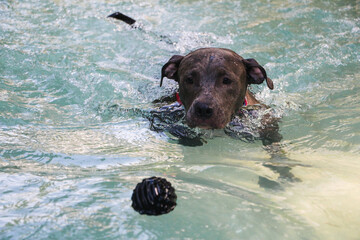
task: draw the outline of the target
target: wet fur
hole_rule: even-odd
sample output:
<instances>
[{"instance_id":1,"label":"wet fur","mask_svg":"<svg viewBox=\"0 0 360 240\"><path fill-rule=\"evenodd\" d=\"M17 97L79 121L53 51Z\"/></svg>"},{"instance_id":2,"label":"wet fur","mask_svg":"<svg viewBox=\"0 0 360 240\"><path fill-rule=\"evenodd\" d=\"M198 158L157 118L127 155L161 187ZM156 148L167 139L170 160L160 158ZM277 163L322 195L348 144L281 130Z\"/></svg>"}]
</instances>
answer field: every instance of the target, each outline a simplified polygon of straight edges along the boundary
<instances>
[{"instance_id":1,"label":"wet fur","mask_svg":"<svg viewBox=\"0 0 360 240\"><path fill-rule=\"evenodd\" d=\"M247 90L248 85L253 84L260 84L264 81L266 81L270 89L273 89L273 84L271 79L267 77L266 72L262 66L258 64L256 60L252 59L245 59L231 50L220 48L203 48L192 52L185 56L175 55L163 66L162 70L161 85L164 77L175 80L179 85L179 96L185 108L186 114L186 122L191 127L197 127L209 129L220 129L225 127L238 112L244 102L246 95L249 105L260 104L251 93Z\"/></svg>"}]
</instances>

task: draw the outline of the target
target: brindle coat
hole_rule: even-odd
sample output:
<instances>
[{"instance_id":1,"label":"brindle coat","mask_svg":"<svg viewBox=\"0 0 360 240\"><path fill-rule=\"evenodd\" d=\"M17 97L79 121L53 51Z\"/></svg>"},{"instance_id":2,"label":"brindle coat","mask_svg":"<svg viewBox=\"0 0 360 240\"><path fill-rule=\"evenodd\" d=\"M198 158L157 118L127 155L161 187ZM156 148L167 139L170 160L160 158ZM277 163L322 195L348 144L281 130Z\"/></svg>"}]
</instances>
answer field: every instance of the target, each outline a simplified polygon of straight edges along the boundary
<instances>
[{"instance_id":1,"label":"brindle coat","mask_svg":"<svg viewBox=\"0 0 360 240\"><path fill-rule=\"evenodd\" d=\"M185 56L175 55L162 67L161 85L164 77L177 81L179 85L179 96L185 108L186 114L186 122L191 127L197 127L209 129L218 129L223 128L230 122L232 118L239 110L243 104L246 96L249 105L257 104L259 103L247 89L249 84L261 84L265 79L269 88L273 90L273 83L271 79L267 77L266 70L253 59L244 59L232 50L220 48L203 48L192 52Z\"/></svg>"}]
</instances>

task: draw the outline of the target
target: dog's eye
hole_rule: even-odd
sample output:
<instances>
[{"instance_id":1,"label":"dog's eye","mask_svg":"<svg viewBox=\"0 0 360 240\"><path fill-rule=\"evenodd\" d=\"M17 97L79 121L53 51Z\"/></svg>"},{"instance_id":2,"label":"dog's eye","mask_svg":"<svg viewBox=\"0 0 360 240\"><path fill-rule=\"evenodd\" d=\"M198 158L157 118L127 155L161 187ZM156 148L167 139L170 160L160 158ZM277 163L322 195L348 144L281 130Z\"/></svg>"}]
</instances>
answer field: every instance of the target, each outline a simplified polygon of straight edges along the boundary
<instances>
[{"instance_id":1,"label":"dog's eye","mask_svg":"<svg viewBox=\"0 0 360 240\"><path fill-rule=\"evenodd\" d=\"M193 84L194 82L192 77L187 77L185 80L186 83L189 84Z\"/></svg>"},{"instance_id":2,"label":"dog's eye","mask_svg":"<svg viewBox=\"0 0 360 240\"><path fill-rule=\"evenodd\" d=\"M226 77L223 79L223 84L228 85L232 83L232 80Z\"/></svg>"}]
</instances>

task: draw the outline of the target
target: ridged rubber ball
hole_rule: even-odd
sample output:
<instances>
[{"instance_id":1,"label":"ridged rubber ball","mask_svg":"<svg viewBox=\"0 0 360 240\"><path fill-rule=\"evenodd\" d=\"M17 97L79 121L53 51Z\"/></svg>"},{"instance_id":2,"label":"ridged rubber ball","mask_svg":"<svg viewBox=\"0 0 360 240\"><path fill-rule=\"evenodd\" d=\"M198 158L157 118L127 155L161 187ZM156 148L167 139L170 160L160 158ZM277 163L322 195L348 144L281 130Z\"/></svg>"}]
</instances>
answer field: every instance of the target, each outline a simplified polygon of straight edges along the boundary
<instances>
[{"instance_id":1,"label":"ridged rubber ball","mask_svg":"<svg viewBox=\"0 0 360 240\"><path fill-rule=\"evenodd\" d=\"M143 179L141 183L138 183L133 191L132 198L132 208L141 214L154 215L159 215L168 213L174 209L176 205L177 195L175 194L175 190L171 185L166 179L154 176L154 177Z\"/></svg>"}]
</instances>

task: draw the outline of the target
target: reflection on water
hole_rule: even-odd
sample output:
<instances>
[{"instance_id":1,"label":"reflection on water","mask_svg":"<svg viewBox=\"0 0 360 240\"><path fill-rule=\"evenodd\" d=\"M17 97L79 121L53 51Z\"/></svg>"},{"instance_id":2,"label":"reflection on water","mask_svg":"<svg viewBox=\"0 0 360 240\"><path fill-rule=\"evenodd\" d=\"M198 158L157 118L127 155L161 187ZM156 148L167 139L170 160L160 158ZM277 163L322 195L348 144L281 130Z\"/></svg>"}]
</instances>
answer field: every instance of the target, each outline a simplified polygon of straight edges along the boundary
<instances>
[{"instance_id":1,"label":"reflection on water","mask_svg":"<svg viewBox=\"0 0 360 240\"><path fill-rule=\"evenodd\" d=\"M359 7L356 1L218 1L175 1L165 3L161 1L30 1L0 3L0 239L185 239L357 239L360 234L358 228L360 216L358 205L360 201L359 182L360 160L359 32ZM264 66L275 85L274 92L260 85L252 88L258 99L273 107L276 116L281 117L280 130L283 137L280 154L271 157L260 141L246 142L237 140L215 131L206 133L204 144L196 147L184 146L170 133L150 131L150 122L141 114L153 108L152 101L173 91L177 83L168 80L163 88L159 88L160 69L173 54L184 54L196 48L207 46L230 48L245 57L253 57ZM167 178L175 186L178 197L178 206L172 213L159 217L141 216L131 209L131 193L137 182L154 175ZM122 11L137 19L142 31L105 17L115 11Z\"/></svg>"}]
</instances>

